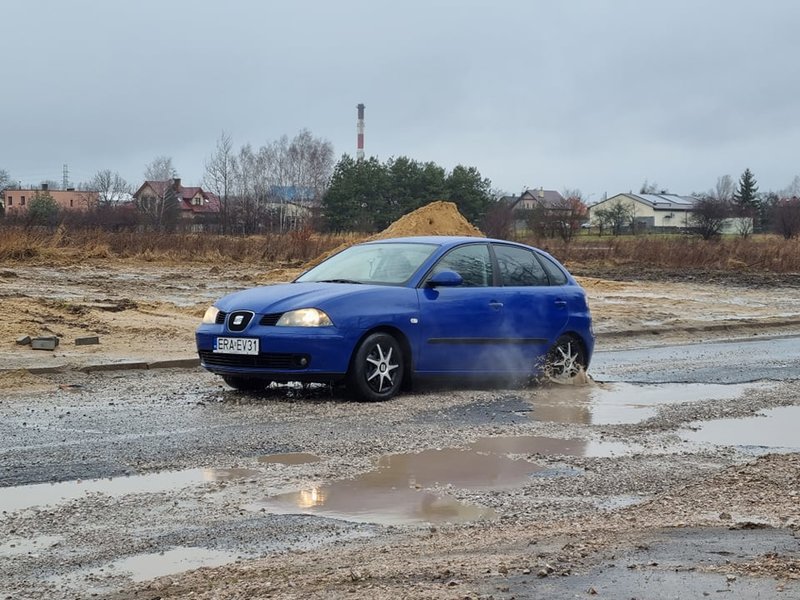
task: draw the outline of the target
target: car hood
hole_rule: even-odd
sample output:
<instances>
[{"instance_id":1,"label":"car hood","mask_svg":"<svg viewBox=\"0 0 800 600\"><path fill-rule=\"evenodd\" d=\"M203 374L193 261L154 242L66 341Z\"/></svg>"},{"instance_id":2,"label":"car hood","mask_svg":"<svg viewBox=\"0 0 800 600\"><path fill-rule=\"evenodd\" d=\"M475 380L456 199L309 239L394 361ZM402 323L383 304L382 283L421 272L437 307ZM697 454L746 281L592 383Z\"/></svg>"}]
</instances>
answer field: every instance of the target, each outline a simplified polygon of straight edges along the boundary
<instances>
[{"instance_id":1,"label":"car hood","mask_svg":"<svg viewBox=\"0 0 800 600\"><path fill-rule=\"evenodd\" d=\"M324 310L326 305L345 296L358 295L376 287L387 287L358 284L348 284L309 282L307 283L292 283L258 287L245 290L228 295L218 300L215 304L219 309L228 312L239 310L249 310L262 314L277 313L302 308L319 308Z\"/></svg>"}]
</instances>

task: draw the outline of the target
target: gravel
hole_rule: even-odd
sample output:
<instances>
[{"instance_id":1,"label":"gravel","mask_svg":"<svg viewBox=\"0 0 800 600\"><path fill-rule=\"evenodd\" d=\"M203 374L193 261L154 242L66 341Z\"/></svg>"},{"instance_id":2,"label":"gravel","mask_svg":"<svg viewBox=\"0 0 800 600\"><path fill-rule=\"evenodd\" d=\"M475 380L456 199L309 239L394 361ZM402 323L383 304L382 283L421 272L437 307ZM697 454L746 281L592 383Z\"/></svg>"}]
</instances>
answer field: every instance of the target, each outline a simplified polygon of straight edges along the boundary
<instances>
[{"instance_id":1,"label":"gravel","mask_svg":"<svg viewBox=\"0 0 800 600\"><path fill-rule=\"evenodd\" d=\"M510 576L549 579L561 575L565 594L617 548L635 547L664 528L769 526L796 534L800 525L800 459L797 453L754 455L732 448L686 444L677 433L693 421L752 415L765 408L798 404L800 382L769 383L733 400L704 399L664 406L645 421L615 425L537 419L537 406L562 389L543 387L505 390L425 388L383 404L358 404L328 388L294 389L280 388L255 396L226 390L218 379L198 370L168 370L95 373L64 372L40 376L38 391L7 393L0 402L1 486L131 475L132 490L122 493L94 492L63 502L3 512L0 518L0 581L7 598L55 599L98 596L119 598L398 597L454 598L525 595L521 582L501 583ZM544 468L517 486L456 487L440 481L422 490L495 510L496 519L461 523L399 522L391 525L371 523L369 518L265 513L259 505L265 498L360 477L373 470L382 456L440 448L467 448L482 437L529 436L623 444L624 451L604 457L544 452L508 453L511 458L530 461ZM745 568L725 567L741 581L754 573L780 578L791 592L796 554L784 551L778 559L752 555ZM312 452L320 461L293 465L260 463L260 456L290 452ZM142 475L174 471L175 482L150 489ZM214 469L247 469L241 478L214 479ZM146 579L160 562L168 574L158 579ZM183 481L193 470L208 474L208 480ZM150 557L150 567L131 567L132 560ZM48 498L53 489L28 488ZM175 553L187 561L170 567ZM180 569L213 565L195 572Z\"/></svg>"}]
</instances>

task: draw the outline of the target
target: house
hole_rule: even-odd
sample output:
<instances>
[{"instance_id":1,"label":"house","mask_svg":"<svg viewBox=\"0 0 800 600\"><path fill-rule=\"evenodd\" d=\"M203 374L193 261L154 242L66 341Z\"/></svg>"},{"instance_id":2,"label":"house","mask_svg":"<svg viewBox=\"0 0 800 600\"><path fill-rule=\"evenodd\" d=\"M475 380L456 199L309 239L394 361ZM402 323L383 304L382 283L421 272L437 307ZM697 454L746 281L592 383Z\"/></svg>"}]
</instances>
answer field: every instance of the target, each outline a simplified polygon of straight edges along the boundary
<instances>
[{"instance_id":1,"label":"house","mask_svg":"<svg viewBox=\"0 0 800 600\"><path fill-rule=\"evenodd\" d=\"M568 205L563 197L557 190L531 189L527 189L518 196L514 195L501 197L500 201L506 203L512 212L514 233L517 233L528 230L530 226L530 218L534 211L539 211L543 217L566 209Z\"/></svg>"},{"instance_id":2,"label":"house","mask_svg":"<svg viewBox=\"0 0 800 600\"><path fill-rule=\"evenodd\" d=\"M186 187L182 185L180 177L169 180L159 181L146 180L133 195L133 199L138 209L143 212L150 213L157 212L158 208L166 201L174 199L176 203L178 212L178 226L195 231L205 231L218 222L221 206L220 200L215 194L205 191L200 187Z\"/></svg>"},{"instance_id":3,"label":"house","mask_svg":"<svg viewBox=\"0 0 800 600\"><path fill-rule=\"evenodd\" d=\"M697 201L696 197L664 193L658 194L647 194L621 193L613 196L596 203L589 207L589 221L592 226L596 226L600 224L596 214L599 209L606 210L621 204L627 207L630 212L630 221L635 223L637 230L649 230L661 228L688 228L692 226L691 219L692 211Z\"/></svg>"},{"instance_id":4,"label":"house","mask_svg":"<svg viewBox=\"0 0 800 600\"><path fill-rule=\"evenodd\" d=\"M56 202L62 211L85 211L95 208L99 201L99 194L93 191L77 190L71 188L66 190L50 190L47 184L42 184L40 189L7 189L2 192L2 203L5 208L5 215L10 216L15 214L19 215L25 212L31 201L38 194L47 194Z\"/></svg>"},{"instance_id":5,"label":"house","mask_svg":"<svg viewBox=\"0 0 800 600\"><path fill-rule=\"evenodd\" d=\"M563 210L565 205L565 200L561 194L555 190L546 190L540 188L532 190L526 190L518 197L510 197L516 199L513 205L514 210L533 210L538 208L542 208L546 210Z\"/></svg>"}]
</instances>

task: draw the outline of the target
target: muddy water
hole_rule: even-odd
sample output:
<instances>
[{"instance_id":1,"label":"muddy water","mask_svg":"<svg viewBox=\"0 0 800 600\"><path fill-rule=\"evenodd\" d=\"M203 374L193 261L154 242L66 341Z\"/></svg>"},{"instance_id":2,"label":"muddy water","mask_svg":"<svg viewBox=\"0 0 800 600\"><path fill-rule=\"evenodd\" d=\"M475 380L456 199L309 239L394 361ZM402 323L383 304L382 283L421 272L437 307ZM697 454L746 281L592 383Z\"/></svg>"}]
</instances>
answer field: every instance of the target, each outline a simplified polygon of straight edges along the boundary
<instances>
[{"instance_id":1,"label":"muddy water","mask_svg":"<svg viewBox=\"0 0 800 600\"><path fill-rule=\"evenodd\" d=\"M235 553L196 547L178 547L161 553L134 555L112 563L108 567L118 573L128 575L133 581L138 582L149 580L160 576L173 574L201 567L212 567L232 563L238 557Z\"/></svg>"},{"instance_id":2,"label":"muddy water","mask_svg":"<svg viewBox=\"0 0 800 600\"><path fill-rule=\"evenodd\" d=\"M424 450L415 454L400 454L384 456L379 461L376 469L354 479L337 481L317 487L275 496L258 503L256 508L279 513L298 512L351 520L389 524L407 522L458 522L496 518L495 512L490 509L458 502L454 498L429 492L425 488L450 485L461 488L474 489L497 488L519 485L535 472L544 470L544 467L524 460L515 460L506 456L456 449Z\"/></svg>"},{"instance_id":3,"label":"muddy water","mask_svg":"<svg viewBox=\"0 0 800 600\"><path fill-rule=\"evenodd\" d=\"M550 470L546 466L508 455L583 456L612 456L633 451L630 446L620 443L593 441L575 438L561 439L538 436L506 436L480 439L466 449L453 448L428 450L413 454L398 454L383 456L375 469L355 479L337 481L316 487L271 497L257 504L259 510L281 513L304 513L359 521L383 523L422 522L458 522L496 518L493 510L461 503L445 495L431 493L430 488L450 486L462 489L498 489L523 485L532 475L546 476L564 472Z\"/></svg>"},{"instance_id":4,"label":"muddy water","mask_svg":"<svg viewBox=\"0 0 800 600\"><path fill-rule=\"evenodd\" d=\"M93 493L117 497L135 493L160 493L203 482L224 481L257 476L259 471L244 469L215 469L201 468L178 471L171 471L107 479L70 481L50 484L48 483L4 488L0 494L0 512L10 512L37 506L51 505L80 498Z\"/></svg>"},{"instance_id":5,"label":"muddy water","mask_svg":"<svg viewBox=\"0 0 800 600\"><path fill-rule=\"evenodd\" d=\"M503 454L538 454L548 456L600 457L609 457L627 454L637 450L638 446L617 442L590 440L579 438L572 438L562 439L538 436L503 436L499 437L483 438L469 447L476 452L487 452Z\"/></svg>"},{"instance_id":6,"label":"muddy water","mask_svg":"<svg viewBox=\"0 0 800 600\"><path fill-rule=\"evenodd\" d=\"M795 452L800 450L800 406L785 406L764 411L753 417L733 419L722 419L704 422L691 423L692 431L681 431L682 438L686 441L708 444L733 446L764 449L770 451L778 451Z\"/></svg>"},{"instance_id":7,"label":"muddy water","mask_svg":"<svg viewBox=\"0 0 800 600\"><path fill-rule=\"evenodd\" d=\"M55 584L60 588L69 587L82 590L82 597L105 598L113 596L115 586L109 578L124 577L134 582L141 582L168 575L174 575L187 571L203 567L215 567L232 563L243 556L237 553L200 547L175 547L162 552L132 555L118 560L91 568L81 569L66 574L49 577L46 581Z\"/></svg>"},{"instance_id":8,"label":"muddy water","mask_svg":"<svg viewBox=\"0 0 800 600\"><path fill-rule=\"evenodd\" d=\"M717 399L723 400L736 398L754 389L758 389L763 384L738 384L734 385L689 383L683 384L636 384L620 383L580 386L550 386L537 393L531 418L538 421L598 425L638 423L655 415L659 406L678 403Z\"/></svg>"}]
</instances>

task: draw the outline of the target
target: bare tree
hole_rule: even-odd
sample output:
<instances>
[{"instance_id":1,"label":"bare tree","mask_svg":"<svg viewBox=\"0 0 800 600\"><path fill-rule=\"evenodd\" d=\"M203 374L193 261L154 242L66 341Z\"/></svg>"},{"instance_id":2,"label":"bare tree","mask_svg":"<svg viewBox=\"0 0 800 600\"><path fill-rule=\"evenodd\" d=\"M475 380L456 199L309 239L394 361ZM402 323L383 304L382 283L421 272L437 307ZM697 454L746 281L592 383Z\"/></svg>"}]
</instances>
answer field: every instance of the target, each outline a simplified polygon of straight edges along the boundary
<instances>
[{"instance_id":1,"label":"bare tree","mask_svg":"<svg viewBox=\"0 0 800 600\"><path fill-rule=\"evenodd\" d=\"M800 176L796 175L793 179L791 183L784 189L780 191L780 196L783 198L800 198Z\"/></svg>"},{"instance_id":2,"label":"bare tree","mask_svg":"<svg viewBox=\"0 0 800 600\"><path fill-rule=\"evenodd\" d=\"M303 129L291 141L285 135L265 148L269 173L269 178L272 183L273 198L278 201L280 230L283 230L294 222L287 223L287 211L289 202L308 207L318 207L332 176L334 161L333 147L330 142L314 137L308 130Z\"/></svg>"},{"instance_id":3,"label":"bare tree","mask_svg":"<svg viewBox=\"0 0 800 600\"><path fill-rule=\"evenodd\" d=\"M164 156L159 156L145 166L145 179L151 183L150 188L152 192L138 199L138 208L147 218L153 228L163 231L173 230L177 223L178 214L179 191L177 187L177 174L172 164L172 158Z\"/></svg>"},{"instance_id":4,"label":"bare tree","mask_svg":"<svg viewBox=\"0 0 800 600\"><path fill-rule=\"evenodd\" d=\"M606 227L610 228L613 235L620 235L626 226L631 225L635 217L635 210L632 204L621 200L617 200L606 207L593 209L593 214L599 225L601 231Z\"/></svg>"},{"instance_id":5,"label":"bare tree","mask_svg":"<svg viewBox=\"0 0 800 600\"><path fill-rule=\"evenodd\" d=\"M721 234L726 219L730 213L730 205L710 195L707 195L700 198L695 204L690 217L692 223L697 229L704 240L708 240L718 238Z\"/></svg>"},{"instance_id":6,"label":"bare tree","mask_svg":"<svg viewBox=\"0 0 800 600\"><path fill-rule=\"evenodd\" d=\"M555 206L553 212L556 216L556 231L563 241L567 243L571 241L575 234L579 232L582 223L586 221L588 213L588 208L582 200L580 190L566 190L562 200L559 200Z\"/></svg>"},{"instance_id":7,"label":"bare tree","mask_svg":"<svg viewBox=\"0 0 800 600\"><path fill-rule=\"evenodd\" d=\"M733 178L729 175L726 174L718 177L714 190L711 194L713 198L723 203L728 204L732 202L735 190L735 184Z\"/></svg>"},{"instance_id":8,"label":"bare tree","mask_svg":"<svg viewBox=\"0 0 800 600\"><path fill-rule=\"evenodd\" d=\"M109 206L116 205L127 199L132 192L132 186L117 172L113 172L109 169L105 169L97 172L89 183L82 186L91 191L97 192L97 198L100 205Z\"/></svg>"},{"instance_id":9,"label":"bare tree","mask_svg":"<svg viewBox=\"0 0 800 600\"><path fill-rule=\"evenodd\" d=\"M783 198L776 201L772 209L772 218L775 231L781 235L787 240L800 236L800 197L796 196L787 198Z\"/></svg>"},{"instance_id":10,"label":"bare tree","mask_svg":"<svg viewBox=\"0 0 800 600\"><path fill-rule=\"evenodd\" d=\"M217 152L207 164L207 180L214 191L223 189L218 185L224 178L222 174L226 163L229 169L227 190L231 201L228 207L228 222L232 230L244 233L254 233L267 228L277 227L281 231L300 225L297 216L299 209L306 210L319 206L330 181L334 165L333 148L330 142L313 137L308 130L303 130L292 139L284 136L255 150L248 144L242 147L237 155L231 152L229 139L223 136L218 143Z\"/></svg>"},{"instance_id":11,"label":"bare tree","mask_svg":"<svg viewBox=\"0 0 800 600\"><path fill-rule=\"evenodd\" d=\"M233 153L231 137L223 131L217 141L215 152L205 163L204 186L218 197L220 202L220 220L223 234L227 233L229 228L228 207L229 192L233 189L235 170L235 158Z\"/></svg>"},{"instance_id":12,"label":"bare tree","mask_svg":"<svg viewBox=\"0 0 800 600\"><path fill-rule=\"evenodd\" d=\"M246 234L250 234L259 232L267 215L267 203L269 188L266 165L268 161L266 150L263 148L255 153L250 145L246 144L241 149L233 162L233 186L235 201L230 208L230 221L236 231Z\"/></svg>"},{"instance_id":13,"label":"bare tree","mask_svg":"<svg viewBox=\"0 0 800 600\"><path fill-rule=\"evenodd\" d=\"M166 181L177 177L177 173L173 165L171 157L163 156L158 156L145 166L144 178L149 181Z\"/></svg>"}]
</instances>

